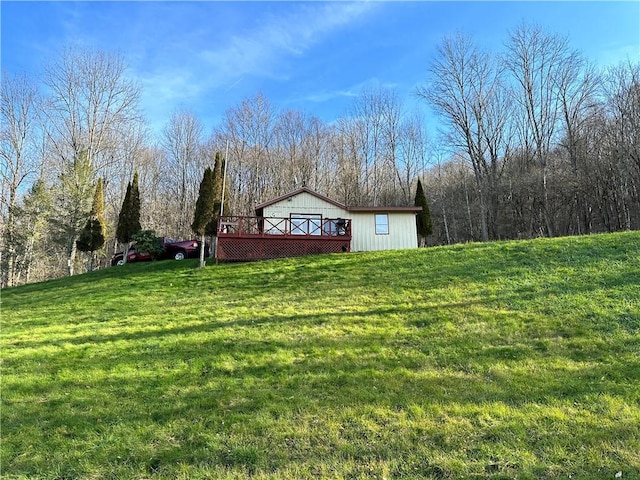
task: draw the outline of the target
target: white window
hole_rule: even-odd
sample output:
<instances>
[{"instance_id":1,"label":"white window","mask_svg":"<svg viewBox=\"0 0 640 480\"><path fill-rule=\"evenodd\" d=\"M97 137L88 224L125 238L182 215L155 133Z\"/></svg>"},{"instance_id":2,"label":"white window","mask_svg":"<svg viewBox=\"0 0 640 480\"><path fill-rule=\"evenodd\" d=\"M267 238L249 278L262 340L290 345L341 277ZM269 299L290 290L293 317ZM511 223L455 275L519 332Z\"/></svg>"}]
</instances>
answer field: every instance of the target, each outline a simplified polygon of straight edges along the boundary
<instances>
[{"instance_id":1,"label":"white window","mask_svg":"<svg viewBox=\"0 0 640 480\"><path fill-rule=\"evenodd\" d=\"M291 234L296 235L321 235L322 216L318 214L291 214Z\"/></svg>"},{"instance_id":2,"label":"white window","mask_svg":"<svg viewBox=\"0 0 640 480\"><path fill-rule=\"evenodd\" d=\"M388 214L375 214L375 233L378 235L389 235L389 227Z\"/></svg>"}]
</instances>

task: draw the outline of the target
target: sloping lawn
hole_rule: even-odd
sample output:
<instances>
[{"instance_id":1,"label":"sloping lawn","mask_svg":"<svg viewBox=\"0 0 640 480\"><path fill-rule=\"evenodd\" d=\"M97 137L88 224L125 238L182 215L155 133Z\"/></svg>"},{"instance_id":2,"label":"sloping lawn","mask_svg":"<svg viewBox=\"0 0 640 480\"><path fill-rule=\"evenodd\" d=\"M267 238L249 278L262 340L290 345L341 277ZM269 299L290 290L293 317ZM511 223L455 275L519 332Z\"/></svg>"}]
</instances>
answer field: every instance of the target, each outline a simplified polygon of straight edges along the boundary
<instances>
[{"instance_id":1,"label":"sloping lawn","mask_svg":"<svg viewBox=\"0 0 640 480\"><path fill-rule=\"evenodd\" d=\"M224 264L199 270L195 261L138 264L2 291L1 333L1 477L39 479L301 479L414 478L437 479L640 479L640 232L622 234L443 247L408 251L333 255L245 264Z\"/></svg>"}]
</instances>

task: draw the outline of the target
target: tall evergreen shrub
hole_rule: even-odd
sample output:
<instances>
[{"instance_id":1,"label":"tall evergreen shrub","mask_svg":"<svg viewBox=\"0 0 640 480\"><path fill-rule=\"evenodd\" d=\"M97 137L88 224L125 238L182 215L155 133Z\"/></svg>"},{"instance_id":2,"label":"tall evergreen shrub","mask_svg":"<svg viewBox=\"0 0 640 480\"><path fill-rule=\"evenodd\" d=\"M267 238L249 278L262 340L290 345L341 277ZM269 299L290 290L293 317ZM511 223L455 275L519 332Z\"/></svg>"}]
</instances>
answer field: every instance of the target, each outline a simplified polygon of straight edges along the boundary
<instances>
[{"instance_id":1,"label":"tall evergreen shrub","mask_svg":"<svg viewBox=\"0 0 640 480\"><path fill-rule=\"evenodd\" d=\"M433 226L429 208L420 179L418 179L415 198L415 206L423 207L421 211L417 213L416 219L417 225L417 232L420 239L420 245L423 246L426 244L426 238L433 233Z\"/></svg>"}]
</instances>

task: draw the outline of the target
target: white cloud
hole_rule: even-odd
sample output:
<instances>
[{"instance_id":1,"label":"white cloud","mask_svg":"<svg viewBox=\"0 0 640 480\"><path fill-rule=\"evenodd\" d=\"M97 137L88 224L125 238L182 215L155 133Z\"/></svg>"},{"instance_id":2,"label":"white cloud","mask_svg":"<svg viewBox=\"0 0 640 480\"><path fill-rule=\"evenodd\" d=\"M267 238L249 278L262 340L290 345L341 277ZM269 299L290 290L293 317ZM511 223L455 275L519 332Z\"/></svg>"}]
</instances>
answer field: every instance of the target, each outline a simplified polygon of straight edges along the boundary
<instances>
[{"instance_id":1,"label":"white cloud","mask_svg":"<svg viewBox=\"0 0 640 480\"><path fill-rule=\"evenodd\" d=\"M276 9L267 14L267 8L247 9L240 5L234 9L234 15L240 15L240 21L236 20L233 27L217 27L209 22L205 11L200 11L201 18L193 18L192 29L186 32L165 30L165 36L161 39L152 35L139 35L137 40L143 40L134 47L138 68L134 68L134 75L141 80L143 88L142 106L150 119L167 119L174 110L181 108L198 108L213 96L222 99L229 96L236 87L264 79L275 80L287 80L290 75L289 61L303 56L308 50L336 30L356 20L374 5L366 2L351 3L330 3L278 4ZM349 90L341 92L326 92L317 94L315 101L320 102L323 96L327 99L337 96L353 96ZM248 18L249 13L258 11L261 16ZM162 14L165 18L169 12L163 9ZM233 28L236 32L231 34L228 28Z\"/></svg>"},{"instance_id":2,"label":"white cloud","mask_svg":"<svg viewBox=\"0 0 640 480\"><path fill-rule=\"evenodd\" d=\"M640 40L639 44L625 45L618 43L610 43L609 45L605 45L600 52L596 55L598 64L605 66L616 66L621 62L626 62L627 60L636 61L640 58L638 53L640 45Z\"/></svg>"},{"instance_id":3,"label":"white cloud","mask_svg":"<svg viewBox=\"0 0 640 480\"><path fill-rule=\"evenodd\" d=\"M324 90L306 95L302 100L311 102L316 103L320 103L329 101L338 98L346 98L356 97L359 92L348 89L344 90L340 90L328 91Z\"/></svg>"},{"instance_id":4,"label":"white cloud","mask_svg":"<svg viewBox=\"0 0 640 480\"><path fill-rule=\"evenodd\" d=\"M286 81L292 74L292 62L303 58L308 51L340 29L345 29L377 5L367 2L339 3L278 3L271 9L256 4L251 6L226 4L227 11L216 9L216 2L209 4L199 4L195 11L181 9L173 15L182 15L170 29L165 20L173 14L171 9L150 13L156 21L158 34L137 30L129 55L135 55L136 63L132 73L142 82L142 106L154 129L169 118L172 112L182 108L207 111L224 106L236 95L268 80ZM348 89L334 92L326 91L311 96L307 101L322 102L338 97L350 97L356 95ZM176 29L188 23L191 29ZM215 22L210 22L213 14L218 15Z\"/></svg>"},{"instance_id":5,"label":"white cloud","mask_svg":"<svg viewBox=\"0 0 640 480\"><path fill-rule=\"evenodd\" d=\"M140 76L145 91L149 91L156 101L161 102L178 102L192 98L198 95L202 92L202 87L198 82L194 80L193 75L187 70L170 68L158 71L151 75Z\"/></svg>"},{"instance_id":6,"label":"white cloud","mask_svg":"<svg viewBox=\"0 0 640 480\"><path fill-rule=\"evenodd\" d=\"M352 97L357 97L367 90L374 88L379 88L393 90L398 87L398 83L388 82L381 82L378 78L372 77L349 87L345 89L339 89L330 91L324 90L320 91L304 96L303 100L318 103L332 100L337 98Z\"/></svg>"},{"instance_id":7,"label":"white cloud","mask_svg":"<svg viewBox=\"0 0 640 480\"><path fill-rule=\"evenodd\" d=\"M370 3L360 2L345 4L341 3L292 5L283 15L269 15L259 23L259 27L251 31L244 31L232 36L226 44L214 49L201 50L199 56L212 71L210 81L218 85L231 85L241 77L249 75L278 79L288 79L286 64L288 59L302 55L310 48L335 29L343 26L356 19L370 8Z\"/></svg>"}]
</instances>

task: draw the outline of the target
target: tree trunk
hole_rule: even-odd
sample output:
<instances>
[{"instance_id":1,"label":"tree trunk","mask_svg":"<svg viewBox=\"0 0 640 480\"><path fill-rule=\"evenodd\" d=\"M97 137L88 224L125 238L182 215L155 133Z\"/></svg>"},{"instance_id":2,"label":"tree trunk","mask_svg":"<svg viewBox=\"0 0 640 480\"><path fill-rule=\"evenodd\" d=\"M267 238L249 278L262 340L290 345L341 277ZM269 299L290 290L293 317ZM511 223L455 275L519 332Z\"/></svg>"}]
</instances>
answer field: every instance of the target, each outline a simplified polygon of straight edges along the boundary
<instances>
[{"instance_id":1,"label":"tree trunk","mask_svg":"<svg viewBox=\"0 0 640 480\"><path fill-rule=\"evenodd\" d=\"M444 225L445 233L447 244L451 244L451 242L448 224L445 206L443 201L442 208L443 223Z\"/></svg>"},{"instance_id":2,"label":"tree trunk","mask_svg":"<svg viewBox=\"0 0 640 480\"><path fill-rule=\"evenodd\" d=\"M200 268L201 268L205 267L206 263L205 258L205 235L203 232L200 237L200 242L201 240L200 247L200 265L199 263Z\"/></svg>"},{"instance_id":3,"label":"tree trunk","mask_svg":"<svg viewBox=\"0 0 640 480\"><path fill-rule=\"evenodd\" d=\"M6 277L4 284L7 288L15 285L15 267L16 263L15 242L15 225L16 221L15 214L17 191L17 186L13 184L10 191L10 197L8 209L8 213L7 226L5 234L4 242L6 246L6 267L7 269L5 273Z\"/></svg>"},{"instance_id":4,"label":"tree trunk","mask_svg":"<svg viewBox=\"0 0 640 480\"><path fill-rule=\"evenodd\" d=\"M546 161L542 164L542 176L543 196L542 213L546 228L548 237L552 238L555 236L551 218L550 219L549 208L548 181L548 176L547 172Z\"/></svg>"},{"instance_id":5,"label":"tree trunk","mask_svg":"<svg viewBox=\"0 0 640 480\"><path fill-rule=\"evenodd\" d=\"M473 224L471 210L469 195L469 194L466 181L464 181L465 198L467 218L468 220L470 240L474 240Z\"/></svg>"},{"instance_id":6,"label":"tree trunk","mask_svg":"<svg viewBox=\"0 0 640 480\"><path fill-rule=\"evenodd\" d=\"M74 274L75 266L75 262L77 250L76 240L74 237L71 242L69 256L68 258L67 265L68 276L73 276Z\"/></svg>"},{"instance_id":7,"label":"tree trunk","mask_svg":"<svg viewBox=\"0 0 640 480\"><path fill-rule=\"evenodd\" d=\"M123 264L126 264L128 260L128 253L131 247L132 243L133 242L126 242L126 244L124 244L123 253Z\"/></svg>"},{"instance_id":8,"label":"tree trunk","mask_svg":"<svg viewBox=\"0 0 640 480\"><path fill-rule=\"evenodd\" d=\"M479 191L480 220L481 234L481 238L483 242L489 242L488 224L487 219L488 214L488 210L486 204L483 191Z\"/></svg>"}]
</instances>

